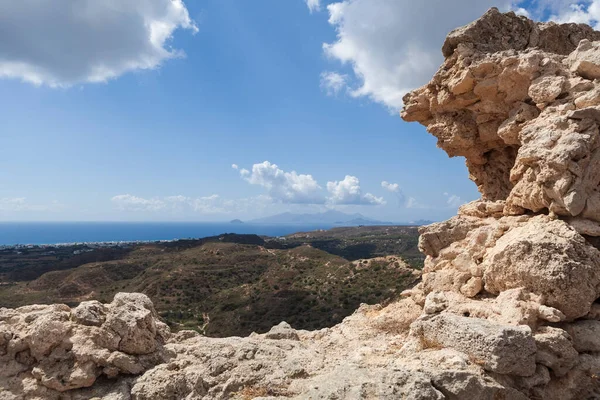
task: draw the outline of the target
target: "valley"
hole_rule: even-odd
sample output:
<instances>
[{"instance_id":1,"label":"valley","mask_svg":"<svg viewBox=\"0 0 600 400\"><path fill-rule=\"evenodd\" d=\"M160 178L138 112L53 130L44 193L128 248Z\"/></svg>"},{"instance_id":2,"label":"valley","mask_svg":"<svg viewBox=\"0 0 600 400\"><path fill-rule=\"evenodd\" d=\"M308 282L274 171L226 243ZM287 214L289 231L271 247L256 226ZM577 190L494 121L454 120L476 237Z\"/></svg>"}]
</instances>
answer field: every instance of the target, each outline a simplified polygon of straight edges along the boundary
<instances>
[{"instance_id":1,"label":"valley","mask_svg":"<svg viewBox=\"0 0 600 400\"><path fill-rule=\"evenodd\" d=\"M110 301L117 292L139 292L147 294L153 301L162 318L174 329L193 329L210 336L244 336L254 332L264 332L284 320L297 329L316 329L333 326L357 309L361 303L376 304L396 299L401 291L414 285L419 279L423 259L417 248L418 232L416 227L378 226L341 228L300 233L277 238L248 235L227 234L201 239L166 242L106 244L79 244L71 246L24 246L3 248L0 252L0 307L17 307L30 304L64 303L73 306L84 300Z\"/></svg>"}]
</instances>

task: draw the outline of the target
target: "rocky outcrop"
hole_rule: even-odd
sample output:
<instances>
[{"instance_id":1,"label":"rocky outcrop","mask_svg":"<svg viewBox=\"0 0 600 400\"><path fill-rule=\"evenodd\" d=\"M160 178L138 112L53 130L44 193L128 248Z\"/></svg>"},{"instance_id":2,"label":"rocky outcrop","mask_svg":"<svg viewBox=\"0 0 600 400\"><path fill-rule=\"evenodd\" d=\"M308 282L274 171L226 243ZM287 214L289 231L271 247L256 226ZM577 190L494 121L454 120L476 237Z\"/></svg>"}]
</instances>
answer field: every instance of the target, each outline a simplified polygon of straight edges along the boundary
<instances>
[{"instance_id":1,"label":"rocky outcrop","mask_svg":"<svg viewBox=\"0 0 600 400\"><path fill-rule=\"evenodd\" d=\"M578 216L599 221L600 194L596 191L598 184L598 141L593 132L597 127L598 85L593 81L599 60L593 40L600 40L600 34L583 25L536 24L524 18L491 10L479 21L451 33L444 46L448 58L430 84L407 95L405 101L404 120L422 122L438 140L438 145L452 156L465 156L470 173L486 200L506 200L505 210L508 214L521 215L526 210L537 212L548 210L560 216L574 217ZM545 36L551 30L557 38L565 38L562 42L546 40Z\"/></svg>"},{"instance_id":2,"label":"rocky outcrop","mask_svg":"<svg viewBox=\"0 0 600 400\"><path fill-rule=\"evenodd\" d=\"M169 328L160 321L149 298L141 294L122 294L115 295L113 303L104 304L94 301L87 301L72 309L65 305L38 305L22 307L14 310L0 308L0 398L51 399L68 398L81 390L92 386L98 381L113 379L119 376L139 375L158 364L168 361L173 355L163 347L170 334Z\"/></svg>"},{"instance_id":3,"label":"rocky outcrop","mask_svg":"<svg viewBox=\"0 0 600 400\"><path fill-rule=\"evenodd\" d=\"M411 333L421 348L450 347L477 358L489 376L531 398L559 399L600 398L600 362L598 301L600 293L600 175L600 33L584 25L570 24L536 23L526 18L492 9L476 22L451 32L443 48L446 60L429 84L406 95L402 116L405 120L421 122L438 140L438 146L452 156L464 156L472 179L482 193L482 199L461 207L458 215L449 221L422 228L420 248L427 255L422 283L408 294L414 301L436 312L413 323ZM505 352L488 345L486 352L479 351L488 341L499 336L507 326L528 331L530 341L519 343L520 352L510 351L514 334L504 338ZM508 367L502 370L490 358L499 353ZM431 308L432 300L444 297L444 307ZM496 328L484 328L492 322Z\"/></svg>"},{"instance_id":4,"label":"rocky outcrop","mask_svg":"<svg viewBox=\"0 0 600 400\"><path fill-rule=\"evenodd\" d=\"M298 331L283 322L266 333L242 338L211 339L187 330L173 335L158 319L150 301L144 295L118 294L110 305L86 301L73 310L64 305L36 306L0 310L0 399L218 399L494 399L600 399L600 79L600 34L585 25L538 24L526 18L492 9L476 22L452 32L443 47L446 60L429 84L405 96L404 120L421 122L450 156L464 156L470 173L483 198L463 206L451 220L421 228L420 249L427 256L421 283L402 294L404 298L386 306L365 306L335 327L313 332Z\"/></svg>"}]
</instances>

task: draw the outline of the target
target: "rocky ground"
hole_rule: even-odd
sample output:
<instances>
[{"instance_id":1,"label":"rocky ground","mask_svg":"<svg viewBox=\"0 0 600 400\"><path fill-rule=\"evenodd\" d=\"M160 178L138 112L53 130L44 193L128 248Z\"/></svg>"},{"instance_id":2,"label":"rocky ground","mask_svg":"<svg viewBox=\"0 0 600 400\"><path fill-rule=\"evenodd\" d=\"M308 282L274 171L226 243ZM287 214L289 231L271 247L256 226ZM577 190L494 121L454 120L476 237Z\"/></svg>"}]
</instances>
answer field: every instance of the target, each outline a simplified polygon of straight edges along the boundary
<instances>
[{"instance_id":1,"label":"rocky ground","mask_svg":"<svg viewBox=\"0 0 600 400\"><path fill-rule=\"evenodd\" d=\"M139 294L118 294L110 304L87 302L72 310L65 306L31 306L0 311L0 364L0 399L80 399L93 397L107 399L468 399L600 399L600 212L600 33L584 25L538 24L526 18L492 9L477 21L450 34L443 48L446 61L430 83L406 96L403 119L423 123L450 156L463 156L483 198L462 207L456 217L421 229L420 249L427 255L422 283L404 293L404 299L386 306L364 306L336 327L315 331L295 331L284 322L262 335L213 339L188 331L173 334L160 322L149 299Z\"/></svg>"}]
</instances>

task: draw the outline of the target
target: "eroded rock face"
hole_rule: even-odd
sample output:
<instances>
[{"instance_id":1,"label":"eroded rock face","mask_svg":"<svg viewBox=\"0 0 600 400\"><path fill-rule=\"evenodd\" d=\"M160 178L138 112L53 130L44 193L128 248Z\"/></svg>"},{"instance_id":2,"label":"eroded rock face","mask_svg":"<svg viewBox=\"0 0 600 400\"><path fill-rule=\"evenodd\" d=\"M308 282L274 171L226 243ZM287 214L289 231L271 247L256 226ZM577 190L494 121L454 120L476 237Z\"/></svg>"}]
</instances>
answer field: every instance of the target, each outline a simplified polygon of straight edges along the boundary
<instances>
[{"instance_id":1,"label":"eroded rock face","mask_svg":"<svg viewBox=\"0 0 600 400\"><path fill-rule=\"evenodd\" d=\"M536 24L525 18L492 10L479 21L451 33L443 47L448 59L429 84L407 95L402 115L405 120L421 122L438 138L438 145L451 156L464 156L471 174L485 200L506 200L505 213L513 215L549 210L558 215L571 217L580 216L600 222L600 158L598 130L600 98L597 94L600 86L594 79L600 77L600 57L598 53L600 34L583 25Z\"/></svg>"},{"instance_id":2,"label":"eroded rock face","mask_svg":"<svg viewBox=\"0 0 600 400\"><path fill-rule=\"evenodd\" d=\"M462 206L456 217L421 229L420 249L427 256L420 285L402 293L403 299L386 306L365 306L335 327L313 332L299 331L283 322L266 333L243 338L209 339L189 330L172 335L159 320L147 296L135 294L118 294L110 305L86 301L73 310L64 305L24 307L14 310L0 308L0 399L101 399L110 400L201 399L474 399L600 399L600 79L600 33L584 25L543 24L493 9L476 22L452 32L443 47L446 61L429 84L407 95L402 117L423 123L450 156L465 156L471 176L482 192L482 199Z\"/></svg>"},{"instance_id":3,"label":"eroded rock face","mask_svg":"<svg viewBox=\"0 0 600 400\"><path fill-rule=\"evenodd\" d=\"M530 376L534 374L536 369L535 359L536 351L536 346L531 330L528 326L515 326L494 324L483 319L466 317L445 313L439 315L424 317L416 321L410 328L422 341L424 348L452 348L467 354L487 370L503 374L521 376Z\"/></svg>"},{"instance_id":4,"label":"eroded rock face","mask_svg":"<svg viewBox=\"0 0 600 400\"><path fill-rule=\"evenodd\" d=\"M151 302L145 295L121 293L117 295L112 303L104 305L96 301L84 302L75 309L71 309L65 305L35 306L22 307L14 310L0 309L0 373L0 398L51 399L63 398L65 393L92 386L100 378L113 378L119 375L139 374L160 363L167 361L172 355L163 347L170 334L169 328L159 320Z\"/></svg>"},{"instance_id":5,"label":"eroded rock face","mask_svg":"<svg viewBox=\"0 0 600 400\"><path fill-rule=\"evenodd\" d=\"M600 255L597 238L600 233L600 33L584 25L540 24L512 13L504 14L493 8L476 22L452 32L444 45L445 62L429 84L406 95L402 118L420 122L438 139L438 145L451 156L464 156L471 176L482 194L482 199L462 206L457 217L421 229L420 248L427 256L422 283L406 294L425 309L429 316L420 318L411 326L416 348L450 347L480 359L483 367L502 383L531 398L600 398L598 333L600 321L597 302L600 297ZM480 350L495 334L483 334L484 326L497 329L496 336L506 326L530 329L533 350L523 351L529 358L507 363L506 371L484 356L498 354L517 356L515 351ZM510 350L510 339L503 346Z\"/></svg>"}]
</instances>

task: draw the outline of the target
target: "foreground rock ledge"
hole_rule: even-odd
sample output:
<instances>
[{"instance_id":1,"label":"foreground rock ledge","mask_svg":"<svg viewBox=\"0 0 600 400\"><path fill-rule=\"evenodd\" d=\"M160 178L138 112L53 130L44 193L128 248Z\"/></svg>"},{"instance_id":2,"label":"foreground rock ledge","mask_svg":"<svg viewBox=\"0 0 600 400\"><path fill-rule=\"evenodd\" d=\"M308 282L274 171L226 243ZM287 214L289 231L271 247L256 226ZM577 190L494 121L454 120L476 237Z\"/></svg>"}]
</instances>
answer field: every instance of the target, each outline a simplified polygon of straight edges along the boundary
<instances>
[{"instance_id":1,"label":"foreground rock ledge","mask_svg":"<svg viewBox=\"0 0 600 400\"><path fill-rule=\"evenodd\" d=\"M476 22L451 32L442 49L446 60L429 84L405 96L404 120L421 122L450 156L464 156L471 175L483 195L481 200L462 206L456 218L421 229L420 248L427 255L422 282L389 306L364 306L336 327L313 332L296 331L284 322L265 333L243 338L211 339L186 330L173 335L158 318L150 300L142 294L118 294L110 305L86 301L73 310L64 305L36 306L0 310L0 399L286 399L550 399L600 399L600 129L600 34L585 25L538 24L526 18L492 9Z\"/></svg>"}]
</instances>

